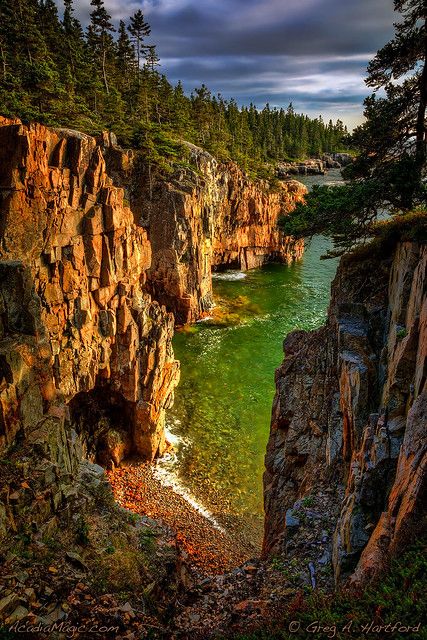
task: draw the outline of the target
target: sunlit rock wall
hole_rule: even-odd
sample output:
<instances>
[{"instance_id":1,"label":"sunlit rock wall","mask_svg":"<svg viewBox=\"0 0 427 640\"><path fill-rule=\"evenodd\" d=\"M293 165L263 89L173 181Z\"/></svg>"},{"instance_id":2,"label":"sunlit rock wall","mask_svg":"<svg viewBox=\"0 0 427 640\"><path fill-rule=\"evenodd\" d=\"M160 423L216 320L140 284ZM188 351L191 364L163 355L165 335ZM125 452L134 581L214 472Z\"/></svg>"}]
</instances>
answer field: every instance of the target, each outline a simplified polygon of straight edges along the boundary
<instances>
[{"instance_id":1,"label":"sunlit rock wall","mask_svg":"<svg viewBox=\"0 0 427 640\"><path fill-rule=\"evenodd\" d=\"M151 248L146 231L136 224L123 192L106 172L104 145L110 143L107 136L100 142L89 136L69 130L53 130L37 124L27 125L1 120L0 147L1 225L0 232L1 312L1 372L0 405L2 409L0 448L11 445L18 433L25 438L25 429L59 405L66 405L78 396L77 406L85 402L82 394L97 391L91 405L104 404L104 409L88 411L82 439L116 463L132 450L150 459L164 449L164 412L171 403L178 376L178 366L172 352L173 317L147 293L146 275L151 263Z\"/></svg>"},{"instance_id":2,"label":"sunlit rock wall","mask_svg":"<svg viewBox=\"0 0 427 640\"><path fill-rule=\"evenodd\" d=\"M303 255L304 243L284 236L277 226L278 215L289 213L306 192L306 187L295 181L279 182L273 190L266 181L252 181L233 163L220 164L207 152L188 144L191 166L197 169L185 168L176 172L168 179L155 180L151 188L145 180L139 183L139 194L136 198L141 214L141 223L148 229L152 248L152 264L149 275L154 296L174 312L177 322L183 324L199 319L212 305L212 271L219 268L235 268L245 270L260 266L270 261L290 263Z\"/></svg>"}]
</instances>

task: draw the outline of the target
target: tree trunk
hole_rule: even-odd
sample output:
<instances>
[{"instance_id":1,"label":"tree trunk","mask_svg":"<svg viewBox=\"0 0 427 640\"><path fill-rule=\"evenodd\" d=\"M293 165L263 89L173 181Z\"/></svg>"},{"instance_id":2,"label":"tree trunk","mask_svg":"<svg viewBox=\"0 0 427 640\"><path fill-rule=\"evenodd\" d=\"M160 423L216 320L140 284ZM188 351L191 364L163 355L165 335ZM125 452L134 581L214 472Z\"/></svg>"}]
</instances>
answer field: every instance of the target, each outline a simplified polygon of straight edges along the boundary
<instances>
[{"instance_id":1,"label":"tree trunk","mask_svg":"<svg viewBox=\"0 0 427 640\"><path fill-rule=\"evenodd\" d=\"M7 68L5 52L3 46L4 45L0 45L1 54L2 60L3 76L4 80L6 80L7 72Z\"/></svg>"},{"instance_id":2,"label":"tree trunk","mask_svg":"<svg viewBox=\"0 0 427 640\"><path fill-rule=\"evenodd\" d=\"M106 51L104 47L102 57L102 69L104 85L106 90L107 95L109 95L109 90L106 72Z\"/></svg>"},{"instance_id":3,"label":"tree trunk","mask_svg":"<svg viewBox=\"0 0 427 640\"><path fill-rule=\"evenodd\" d=\"M425 48L424 59L424 65L420 80L419 88L420 92L416 126L416 158L417 168L421 175L421 173L426 161L426 131L425 120L427 105L427 18L424 25L424 44Z\"/></svg>"}]
</instances>

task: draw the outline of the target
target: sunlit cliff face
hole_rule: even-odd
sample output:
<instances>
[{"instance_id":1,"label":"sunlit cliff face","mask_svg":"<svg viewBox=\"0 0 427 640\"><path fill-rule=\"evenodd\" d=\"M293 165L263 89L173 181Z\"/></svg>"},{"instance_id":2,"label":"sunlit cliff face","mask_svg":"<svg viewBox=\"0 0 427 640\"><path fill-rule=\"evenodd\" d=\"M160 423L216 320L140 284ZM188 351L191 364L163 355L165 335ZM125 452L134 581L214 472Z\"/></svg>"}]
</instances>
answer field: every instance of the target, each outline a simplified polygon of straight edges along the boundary
<instances>
[{"instance_id":1,"label":"sunlit cliff face","mask_svg":"<svg viewBox=\"0 0 427 640\"><path fill-rule=\"evenodd\" d=\"M377 0L303 0L246 0L135 0L125 3L121 0L106 0L106 6L115 21L126 19L141 7L152 28L151 42L157 45L162 64L161 69L172 82L182 81L188 92L204 82L214 93L221 92L226 98L233 97L241 104L253 103L262 108L267 101L273 106L287 106L291 100L296 109L315 117L320 114L327 119L340 117L350 128L361 121L361 103L369 92L363 82L366 66L374 51L390 38L394 16L391 1ZM87 21L90 10L90 0L80 0L76 5L76 12L83 22Z\"/></svg>"}]
</instances>

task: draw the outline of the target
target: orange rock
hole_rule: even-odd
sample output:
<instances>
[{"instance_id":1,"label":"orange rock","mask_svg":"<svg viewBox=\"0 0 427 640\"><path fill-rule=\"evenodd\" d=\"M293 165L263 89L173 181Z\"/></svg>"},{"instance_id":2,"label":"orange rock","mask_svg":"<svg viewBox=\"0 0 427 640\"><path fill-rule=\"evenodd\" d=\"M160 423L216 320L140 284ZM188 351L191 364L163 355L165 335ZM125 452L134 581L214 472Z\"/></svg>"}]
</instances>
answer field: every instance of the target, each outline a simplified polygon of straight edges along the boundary
<instances>
[{"instance_id":1,"label":"orange rock","mask_svg":"<svg viewBox=\"0 0 427 640\"><path fill-rule=\"evenodd\" d=\"M194 161L203 176L203 180L190 170L172 177L168 183L160 182L156 185L156 199L150 203L149 213L141 206L142 216L147 218L153 255L149 276L157 299L174 313L178 324L185 325L202 317L212 305L212 270L219 266L245 270L258 267L272 260L289 264L303 255L304 243L284 236L277 226L277 220L280 215L289 213L305 194L307 188L298 182L282 183L273 192L265 181L251 181L235 163L218 164L211 155L192 145L188 145ZM141 201L151 200L141 184Z\"/></svg>"},{"instance_id":2,"label":"orange rock","mask_svg":"<svg viewBox=\"0 0 427 640\"><path fill-rule=\"evenodd\" d=\"M163 426L165 410L169 405L180 373L172 353L173 318L152 299L146 287L146 272L150 266L151 246L146 231L135 224L133 211L124 202L124 191L108 174L104 148L91 136L64 129L53 130L38 124L26 125L2 118L0 122L0 179L5 195L1 202L2 230L0 260L8 265L7 286L2 292L17 317L28 317L30 339L34 344L34 355L25 367L34 369L31 402L24 401L29 392L20 384L24 374L15 367L10 383L0 393L0 403L6 419L6 435L0 435L0 448L10 444L21 427L23 407L27 413L26 422L36 420L42 401L53 404L58 396L68 403L79 393L105 388L107 405L112 391L120 396L128 421L127 436L103 439L103 454L117 464L133 448L150 459L162 451L164 446ZM114 164L130 170L131 154L113 147ZM43 356L36 344L40 333L40 342L51 347ZM37 378L37 366L45 373Z\"/></svg>"}]
</instances>

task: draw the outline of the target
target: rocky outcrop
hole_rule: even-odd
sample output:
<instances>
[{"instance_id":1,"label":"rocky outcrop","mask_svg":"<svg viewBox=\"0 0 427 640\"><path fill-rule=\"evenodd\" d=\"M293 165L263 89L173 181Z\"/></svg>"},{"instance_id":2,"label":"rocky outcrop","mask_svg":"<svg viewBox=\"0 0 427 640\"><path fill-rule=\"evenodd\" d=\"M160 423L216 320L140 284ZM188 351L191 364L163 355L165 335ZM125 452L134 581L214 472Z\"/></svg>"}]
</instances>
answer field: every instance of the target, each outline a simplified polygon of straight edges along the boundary
<instances>
[{"instance_id":1,"label":"rocky outcrop","mask_svg":"<svg viewBox=\"0 0 427 640\"><path fill-rule=\"evenodd\" d=\"M329 169L340 169L350 164L353 160L352 156L346 153L334 153L330 154L323 154L321 158L314 158L298 162L281 162L277 165L276 170L277 176L281 179L289 179L289 177L301 175L305 176L314 175L326 175Z\"/></svg>"},{"instance_id":2,"label":"rocky outcrop","mask_svg":"<svg viewBox=\"0 0 427 640\"><path fill-rule=\"evenodd\" d=\"M279 163L276 170L279 178L288 178L289 176L302 175L306 176L309 175L325 175L328 168L340 168L341 165L331 167L327 165L329 164L326 160L317 158L318 159L311 159L299 162L283 162Z\"/></svg>"},{"instance_id":3,"label":"rocky outcrop","mask_svg":"<svg viewBox=\"0 0 427 640\"><path fill-rule=\"evenodd\" d=\"M187 571L173 532L158 523L120 508L115 502L102 467L116 465L131 452L151 460L164 449L164 415L172 400L180 369L172 351L173 316L149 294L146 280L151 263L151 248L147 232L136 224L122 188L117 185L119 172L129 172L133 155L116 148L109 134L98 140L77 132L0 119L0 539L3 551L0 566L0 621L8 627L22 620L39 628L60 622L75 625L133 630L140 636L150 616L144 608L150 597L159 605L155 621L160 624L161 608L173 608ZM117 175L107 172L105 155L116 155ZM120 595L124 589L132 593L125 605Z\"/></svg>"},{"instance_id":4,"label":"rocky outcrop","mask_svg":"<svg viewBox=\"0 0 427 640\"><path fill-rule=\"evenodd\" d=\"M0 246L1 310L0 360L2 379L0 390L1 421L0 446L3 450L61 406L80 435L89 455L97 455L102 463L118 462L133 449L150 460L164 448L164 411L171 404L178 375L178 363L174 360L172 348L173 317L147 293L146 276L151 264L151 246L145 230L135 224L133 213L124 199L124 191L115 185L107 172L103 149L104 142L70 130L53 130L37 124L29 125L2 120L0 129L1 242Z\"/></svg>"},{"instance_id":5,"label":"rocky outcrop","mask_svg":"<svg viewBox=\"0 0 427 640\"><path fill-rule=\"evenodd\" d=\"M361 580L380 571L389 553L401 548L423 516L425 506L427 447L427 246L409 242L398 244L391 255L376 254L343 258L332 288L332 297L326 326L315 332L296 332L287 337L284 344L286 358L276 374L276 394L266 461L265 484L266 527L265 534L265 553L285 549L289 538L286 523L286 512L290 515L296 501L322 485L334 489L340 515L330 523L335 530L333 542L333 561L336 579L354 573L353 580Z\"/></svg>"},{"instance_id":6,"label":"rocky outcrop","mask_svg":"<svg viewBox=\"0 0 427 640\"><path fill-rule=\"evenodd\" d=\"M277 216L290 212L297 202L301 200L306 192L305 187L297 182L279 183L274 190L264 181L252 181L233 163L219 164L211 155L192 145L187 144L190 166L174 173L168 180L154 180L150 188L149 179L140 182L134 193L135 203L141 214L141 224L148 229L152 248L152 264L149 274L153 295L174 313L177 323L183 324L197 320L212 307L212 270L223 268L251 269L270 261L289 263L301 257L304 243L284 236L277 226Z\"/></svg>"}]
</instances>

